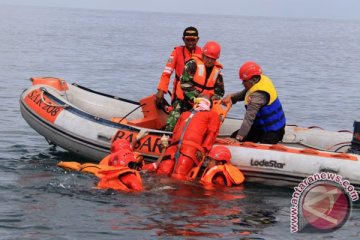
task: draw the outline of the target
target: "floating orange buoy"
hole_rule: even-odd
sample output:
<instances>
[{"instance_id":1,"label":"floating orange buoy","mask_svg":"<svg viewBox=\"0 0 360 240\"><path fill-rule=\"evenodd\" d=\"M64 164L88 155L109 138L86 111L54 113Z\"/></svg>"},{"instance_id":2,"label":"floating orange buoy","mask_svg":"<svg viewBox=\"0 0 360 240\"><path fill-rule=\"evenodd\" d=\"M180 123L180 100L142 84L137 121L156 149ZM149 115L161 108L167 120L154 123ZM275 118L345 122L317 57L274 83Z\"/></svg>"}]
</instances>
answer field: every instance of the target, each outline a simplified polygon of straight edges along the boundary
<instances>
[{"instance_id":1,"label":"floating orange buoy","mask_svg":"<svg viewBox=\"0 0 360 240\"><path fill-rule=\"evenodd\" d=\"M130 169L126 167L126 168L119 169L114 171L99 171L102 175L98 184L97 187L101 189L111 189L123 191L139 191L143 190L142 180L138 171L131 169Z\"/></svg>"}]
</instances>

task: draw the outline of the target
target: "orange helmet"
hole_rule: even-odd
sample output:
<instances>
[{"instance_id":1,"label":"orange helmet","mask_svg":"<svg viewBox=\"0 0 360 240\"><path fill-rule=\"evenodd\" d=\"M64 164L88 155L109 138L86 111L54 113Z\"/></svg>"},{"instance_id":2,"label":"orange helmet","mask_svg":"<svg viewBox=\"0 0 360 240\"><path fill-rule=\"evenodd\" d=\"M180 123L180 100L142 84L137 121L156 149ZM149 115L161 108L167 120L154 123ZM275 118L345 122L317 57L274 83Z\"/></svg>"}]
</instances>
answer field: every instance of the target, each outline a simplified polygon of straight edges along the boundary
<instances>
[{"instance_id":1,"label":"orange helmet","mask_svg":"<svg viewBox=\"0 0 360 240\"><path fill-rule=\"evenodd\" d=\"M114 153L118 151L123 149L127 149L131 150L130 144L129 141L128 141L124 139L116 139L111 145L110 152L113 153Z\"/></svg>"},{"instance_id":2,"label":"orange helmet","mask_svg":"<svg viewBox=\"0 0 360 240\"><path fill-rule=\"evenodd\" d=\"M217 59L220 57L221 46L216 42L214 41L208 41L204 46L202 50L202 53L206 56L210 58Z\"/></svg>"},{"instance_id":3,"label":"orange helmet","mask_svg":"<svg viewBox=\"0 0 360 240\"><path fill-rule=\"evenodd\" d=\"M239 72L239 76L241 80L246 81L250 79L254 76L256 75L260 75L262 74L262 70L260 66L255 62L246 62L240 67Z\"/></svg>"},{"instance_id":4,"label":"orange helmet","mask_svg":"<svg viewBox=\"0 0 360 240\"><path fill-rule=\"evenodd\" d=\"M208 156L213 159L219 161L223 161L230 162L232 156L230 151L227 147L223 146L216 146L212 148L209 153Z\"/></svg>"},{"instance_id":5,"label":"orange helmet","mask_svg":"<svg viewBox=\"0 0 360 240\"><path fill-rule=\"evenodd\" d=\"M133 152L129 149L122 149L110 155L110 159L108 163L109 166L129 166L127 165L131 162L136 162L136 160Z\"/></svg>"}]
</instances>

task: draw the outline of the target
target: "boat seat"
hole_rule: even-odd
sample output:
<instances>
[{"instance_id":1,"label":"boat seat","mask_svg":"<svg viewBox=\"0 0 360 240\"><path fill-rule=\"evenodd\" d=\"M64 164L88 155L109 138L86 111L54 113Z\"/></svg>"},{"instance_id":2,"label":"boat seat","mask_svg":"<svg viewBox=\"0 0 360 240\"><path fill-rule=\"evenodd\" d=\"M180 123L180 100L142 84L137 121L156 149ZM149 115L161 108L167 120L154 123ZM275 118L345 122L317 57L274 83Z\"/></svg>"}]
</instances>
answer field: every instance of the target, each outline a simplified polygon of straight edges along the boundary
<instances>
[{"instance_id":1,"label":"boat seat","mask_svg":"<svg viewBox=\"0 0 360 240\"><path fill-rule=\"evenodd\" d=\"M149 119L143 118L141 119L139 119L131 121L128 122L129 125L136 126L144 128L155 129L161 129L166 126L165 125L163 126L158 123L157 119L153 118L147 118Z\"/></svg>"},{"instance_id":2,"label":"boat seat","mask_svg":"<svg viewBox=\"0 0 360 240\"><path fill-rule=\"evenodd\" d=\"M146 128L154 129L158 129L159 130L164 128L166 124L166 121L168 114L161 109L156 108L155 95L150 95L140 100L140 105L141 103L142 110L144 117L140 119L136 119L134 120L128 121L128 124L131 125Z\"/></svg>"},{"instance_id":3,"label":"boat seat","mask_svg":"<svg viewBox=\"0 0 360 240\"><path fill-rule=\"evenodd\" d=\"M120 117L114 117L110 120L113 122L125 124L128 124L128 120L126 118Z\"/></svg>"}]
</instances>

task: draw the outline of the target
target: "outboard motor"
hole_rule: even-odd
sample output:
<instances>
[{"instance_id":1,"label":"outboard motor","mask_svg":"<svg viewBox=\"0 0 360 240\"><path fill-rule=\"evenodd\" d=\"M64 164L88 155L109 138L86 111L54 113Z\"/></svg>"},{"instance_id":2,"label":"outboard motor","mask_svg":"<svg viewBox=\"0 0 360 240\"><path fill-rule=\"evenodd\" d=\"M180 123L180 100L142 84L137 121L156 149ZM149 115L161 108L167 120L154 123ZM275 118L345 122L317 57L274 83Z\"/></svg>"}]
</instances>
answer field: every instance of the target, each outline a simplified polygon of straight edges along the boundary
<instances>
[{"instance_id":1,"label":"outboard motor","mask_svg":"<svg viewBox=\"0 0 360 240\"><path fill-rule=\"evenodd\" d=\"M349 150L350 153L360 154L360 122L358 121L354 121L353 127L354 126L353 138L351 144L351 148Z\"/></svg>"}]
</instances>

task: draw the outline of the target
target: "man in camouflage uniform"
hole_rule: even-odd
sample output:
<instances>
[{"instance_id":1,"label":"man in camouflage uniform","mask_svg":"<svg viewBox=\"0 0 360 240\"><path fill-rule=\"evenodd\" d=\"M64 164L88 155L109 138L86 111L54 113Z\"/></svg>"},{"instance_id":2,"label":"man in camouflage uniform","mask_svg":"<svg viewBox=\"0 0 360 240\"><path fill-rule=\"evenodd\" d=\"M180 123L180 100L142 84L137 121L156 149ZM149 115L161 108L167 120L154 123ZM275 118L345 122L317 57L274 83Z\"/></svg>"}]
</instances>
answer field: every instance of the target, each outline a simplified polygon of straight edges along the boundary
<instances>
[{"instance_id":1,"label":"man in camouflage uniform","mask_svg":"<svg viewBox=\"0 0 360 240\"><path fill-rule=\"evenodd\" d=\"M202 50L202 54L193 54L192 58L186 64L182 75L180 79L180 84L184 94L184 100L176 99L172 104L174 108L169 114L165 130L172 131L176 123L182 112L187 111L193 108L193 99L205 94L212 100L220 100L224 94L224 84L221 72L222 66L217 60L219 58L221 47L216 41L209 41L204 46Z\"/></svg>"}]
</instances>

